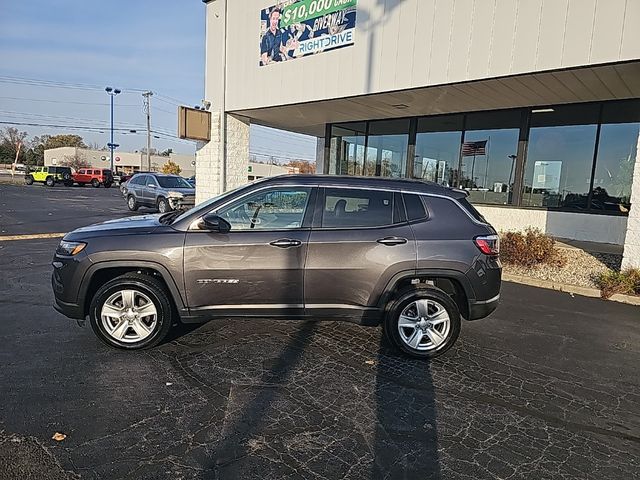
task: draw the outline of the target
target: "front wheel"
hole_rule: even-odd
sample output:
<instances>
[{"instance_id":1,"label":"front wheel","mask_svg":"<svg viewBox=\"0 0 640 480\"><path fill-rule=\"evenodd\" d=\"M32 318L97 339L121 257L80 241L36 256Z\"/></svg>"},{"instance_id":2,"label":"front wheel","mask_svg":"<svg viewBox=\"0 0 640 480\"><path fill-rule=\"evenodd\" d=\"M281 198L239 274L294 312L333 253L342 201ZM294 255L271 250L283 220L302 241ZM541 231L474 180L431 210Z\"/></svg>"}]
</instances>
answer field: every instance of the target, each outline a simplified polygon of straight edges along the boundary
<instances>
[{"instance_id":1,"label":"front wheel","mask_svg":"<svg viewBox=\"0 0 640 480\"><path fill-rule=\"evenodd\" d=\"M451 297L444 292L434 288L427 289L412 289L400 294L390 307L384 325L385 333L395 346L405 353L416 358L434 358L444 353L452 347L459 335L461 323L459 309Z\"/></svg>"},{"instance_id":2,"label":"front wheel","mask_svg":"<svg viewBox=\"0 0 640 480\"><path fill-rule=\"evenodd\" d=\"M133 195L129 195L127 199L127 205L130 211L137 211L139 207L135 198Z\"/></svg>"},{"instance_id":3,"label":"front wheel","mask_svg":"<svg viewBox=\"0 0 640 480\"><path fill-rule=\"evenodd\" d=\"M173 321L172 306L163 283L151 276L134 273L130 273L118 277L108 282L98 290L92 300L89 314L92 328L101 341L110 346L122 349L133 350L149 348L157 345L165 339L169 332Z\"/></svg>"},{"instance_id":4,"label":"front wheel","mask_svg":"<svg viewBox=\"0 0 640 480\"><path fill-rule=\"evenodd\" d=\"M112 185L113 184L109 182L105 182L107 183L104 183L104 187L106 188L110 188Z\"/></svg>"},{"instance_id":5,"label":"front wheel","mask_svg":"<svg viewBox=\"0 0 640 480\"><path fill-rule=\"evenodd\" d=\"M33 176L29 175L25 177L25 184L28 185L32 185L34 182Z\"/></svg>"},{"instance_id":6,"label":"front wheel","mask_svg":"<svg viewBox=\"0 0 640 480\"><path fill-rule=\"evenodd\" d=\"M49 187L53 187L55 184L55 180L52 178L54 177L47 177L45 181L45 185Z\"/></svg>"},{"instance_id":7,"label":"front wheel","mask_svg":"<svg viewBox=\"0 0 640 480\"><path fill-rule=\"evenodd\" d=\"M163 214L168 212L172 210L172 209L168 201L168 200L163 197L160 197L157 203L157 206L158 212Z\"/></svg>"},{"instance_id":8,"label":"front wheel","mask_svg":"<svg viewBox=\"0 0 640 480\"><path fill-rule=\"evenodd\" d=\"M93 179L91 182L91 184L94 188L98 188L100 187L100 183L97 179Z\"/></svg>"}]
</instances>

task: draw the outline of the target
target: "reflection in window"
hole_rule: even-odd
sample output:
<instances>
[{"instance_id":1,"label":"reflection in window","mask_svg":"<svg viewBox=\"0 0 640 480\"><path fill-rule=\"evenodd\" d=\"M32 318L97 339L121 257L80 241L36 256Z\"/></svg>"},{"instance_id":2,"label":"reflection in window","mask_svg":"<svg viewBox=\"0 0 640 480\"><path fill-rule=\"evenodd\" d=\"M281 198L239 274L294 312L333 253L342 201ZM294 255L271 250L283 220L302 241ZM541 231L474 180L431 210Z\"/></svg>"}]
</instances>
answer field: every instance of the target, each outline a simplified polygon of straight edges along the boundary
<instances>
[{"instance_id":1,"label":"reflection in window","mask_svg":"<svg viewBox=\"0 0 640 480\"><path fill-rule=\"evenodd\" d=\"M572 126L544 127L530 129L529 146L525 171L524 192L522 202L523 206L550 207L566 207L578 209L586 209L589 190L597 125L576 125Z\"/></svg>"},{"instance_id":2,"label":"reflection in window","mask_svg":"<svg viewBox=\"0 0 640 480\"><path fill-rule=\"evenodd\" d=\"M322 222L322 227L340 227L344 228L357 227L387 226L393 224L393 193L385 191L379 191L352 189L326 189L325 203Z\"/></svg>"},{"instance_id":3,"label":"reflection in window","mask_svg":"<svg viewBox=\"0 0 640 480\"><path fill-rule=\"evenodd\" d=\"M640 130L640 123L631 123L627 124L603 124L601 128L600 137L592 195L591 208L595 210L608 211L628 212L630 207L631 187L634 167L637 155L637 148Z\"/></svg>"},{"instance_id":4,"label":"reflection in window","mask_svg":"<svg viewBox=\"0 0 640 480\"><path fill-rule=\"evenodd\" d=\"M416 146L413 177L451 187L456 186L462 131L462 116L455 115L451 116L441 116L418 119Z\"/></svg>"},{"instance_id":5,"label":"reflection in window","mask_svg":"<svg viewBox=\"0 0 640 480\"><path fill-rule=\"evenodd\" d=\"M394 177L406 177L406 171L408 140L409 124L409 120L390 120L388 121L381 121L371 122L370 126L364 175L371 176Z\"/></svg>"},{"instance_id":6,"label":"reflection in window","mask_svg":"<svg viewBox=\"0 0 640 480\"><path fill-rule=\"evenodd\" d=\"M330 149L329 173L333 174L352 175L364 175L364 151L366 132L366 126L365 122L336 125L332 126L332 135Z\"/></svg>"},{"instance_id":7,"label":"reflection in window","mask_svg":"<svg viewBox=\"0 0 640 480\"><path fill-rule=\"evenodd\" d=\"M277 230L301 228L311 188L301 188L287 189L283 188L259 192L241 199L231 205L220 210L218 214L231 224L233 231L252 230Z\"/></svg>"}]
</instances>

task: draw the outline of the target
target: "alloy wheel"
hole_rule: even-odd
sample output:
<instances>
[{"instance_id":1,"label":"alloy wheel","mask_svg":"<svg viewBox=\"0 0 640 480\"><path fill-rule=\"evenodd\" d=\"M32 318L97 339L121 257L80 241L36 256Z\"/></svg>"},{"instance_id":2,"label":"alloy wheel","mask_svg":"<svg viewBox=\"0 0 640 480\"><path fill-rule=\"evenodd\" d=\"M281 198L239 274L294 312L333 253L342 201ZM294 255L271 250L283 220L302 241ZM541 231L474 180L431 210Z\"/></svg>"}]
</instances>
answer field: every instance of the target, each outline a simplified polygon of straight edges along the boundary
<instances>
[{"instance_id":1,"label":"alloy wheel","mask_svg":"<svg viewBox=\"0 0 640 480\"><path fill-rule=\"evenodd\" d=\"M128 289L118 291L110 296L104 303L100 312L100 320L106 332L115 340L126 343L135 343L146 339L155 331L158 321L158 311L156 306L147 295L137 290Z\"/></svg>"},{"instance_id":2,"label":"alloy wheel","mask_svg":"<svg viewBox=\"0 0 640 480\"><path fill-rule=\"evenodd\" d=\"M425 352L436 350L445 343L449 335L451 328L451 321L448 313L444 306L435 300L427 299L419 299L407 305L401 313L397 324L400 338L406 345L412 349Z\"/></svg>"}]
</instances>

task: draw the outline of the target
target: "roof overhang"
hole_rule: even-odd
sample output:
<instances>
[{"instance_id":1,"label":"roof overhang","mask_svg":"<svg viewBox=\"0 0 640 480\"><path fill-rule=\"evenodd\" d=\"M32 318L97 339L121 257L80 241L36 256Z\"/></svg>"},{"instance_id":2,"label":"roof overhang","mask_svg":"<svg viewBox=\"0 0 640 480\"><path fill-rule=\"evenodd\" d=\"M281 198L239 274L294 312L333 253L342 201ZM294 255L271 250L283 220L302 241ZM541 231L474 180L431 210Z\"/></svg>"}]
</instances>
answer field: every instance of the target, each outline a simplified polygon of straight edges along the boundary
<instances>
[{"instance_id":1,"label":"roof overhang","mask_svg":"<svg viewBox=\"0 0 640 480\"><path fill-rule=\"evenodd\" d=\"M640 61L629 62L534 73L397 91L237 111L229 112L247 117L254 123L295 132L322 137L325 131L325 124L343 122L376 119L382 119L511 108L621 99L640 98Z\"/></svg>"}]
</instances>

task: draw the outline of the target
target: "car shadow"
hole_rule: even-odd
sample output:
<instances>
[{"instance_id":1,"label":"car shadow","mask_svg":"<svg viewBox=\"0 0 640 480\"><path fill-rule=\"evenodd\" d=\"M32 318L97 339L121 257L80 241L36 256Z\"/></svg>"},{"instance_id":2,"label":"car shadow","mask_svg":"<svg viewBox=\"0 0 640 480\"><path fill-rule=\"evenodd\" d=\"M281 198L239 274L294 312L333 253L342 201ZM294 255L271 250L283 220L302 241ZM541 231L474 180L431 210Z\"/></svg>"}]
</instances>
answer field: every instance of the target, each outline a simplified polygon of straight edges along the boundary
<instances>
[{"instance_id":1,"label":"car shadow","mask_svg":"<svg viewBox=\"0 0 640 480\"><path fill-rule=\"evenodd\" d=\"M371 478L438 480L442 478L438 450L436 395L429 361L408 358L393 347L382 334L377 357L377 366L375 388L376 410L376 422L373 448L374 462Z\"/></svg>"}]
</instances>

